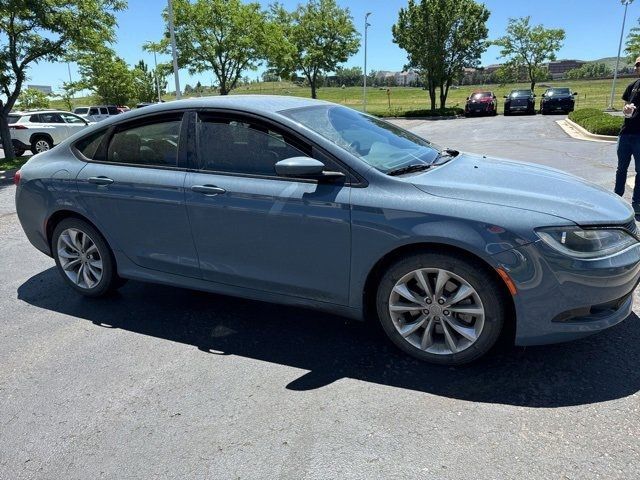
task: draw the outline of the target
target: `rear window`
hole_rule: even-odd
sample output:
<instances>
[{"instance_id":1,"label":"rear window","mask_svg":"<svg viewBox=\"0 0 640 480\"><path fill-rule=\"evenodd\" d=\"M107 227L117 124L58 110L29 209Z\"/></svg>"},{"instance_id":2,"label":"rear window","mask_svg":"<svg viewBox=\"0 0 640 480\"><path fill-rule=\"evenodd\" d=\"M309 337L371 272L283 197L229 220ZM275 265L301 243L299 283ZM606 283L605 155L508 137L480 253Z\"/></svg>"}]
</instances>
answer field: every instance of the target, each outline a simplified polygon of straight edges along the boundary
<instances>
[{"instance_id":1,"label":"rear window","mask_svg":"<svg viewBox=\"0 0 640 480\"><path fill-rule=\"evenodd\" d=\"M8 123L11 124L15 123L19 121L21 117L20 115L9 115L8 118Z\"/></svg>"},{"instance_id":2,"label":"rear window","mask_svg":"<svg viewBox=\"0 0 640 480\"><path fill-rule=\"evenodd\" d=\"M97 158L98 149L104 137L106 130L101 130L87 136L76 142L74 146L78 150L86 157L93 160L102 160L102 158Z\"/></svg>"}]
</instances>

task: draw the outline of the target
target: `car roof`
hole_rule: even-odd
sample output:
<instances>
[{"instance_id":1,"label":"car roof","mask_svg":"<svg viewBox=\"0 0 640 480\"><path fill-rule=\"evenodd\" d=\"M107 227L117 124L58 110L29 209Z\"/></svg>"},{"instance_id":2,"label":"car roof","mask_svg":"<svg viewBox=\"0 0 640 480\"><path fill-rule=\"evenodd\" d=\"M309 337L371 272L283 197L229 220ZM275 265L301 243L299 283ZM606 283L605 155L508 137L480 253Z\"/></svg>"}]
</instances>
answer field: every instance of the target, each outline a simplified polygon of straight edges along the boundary
<instances>
[{"instance_id":1,"label":"car roof","mask_svg":"<svg viewBox=\"0 0 640 480\"><path fill-rule=\"evenodd\" d=\"M138 115L147 115L150 113L158 113L180 109L219 108L271 115L275 112L296 108L318 105L333 105L332 103L323 101L299 97L271 95L229 95L225 96L216 96L202 97L168 101L167 102L151 104L143 109L127 112L128 118L133 118Z\"/></svg>"},{"instance_id":2,"label":"car roof","mask_svg":"<svg viewBox=\"0 0 640 480\"><path fill-rule=\"evenodd\" d=\"M47 110L35 110L17 111L13 111L9 113L9 115L24 116L45 113L73 113L68 111L49 109L45 109Z\"/></svg>"}]
</instances>

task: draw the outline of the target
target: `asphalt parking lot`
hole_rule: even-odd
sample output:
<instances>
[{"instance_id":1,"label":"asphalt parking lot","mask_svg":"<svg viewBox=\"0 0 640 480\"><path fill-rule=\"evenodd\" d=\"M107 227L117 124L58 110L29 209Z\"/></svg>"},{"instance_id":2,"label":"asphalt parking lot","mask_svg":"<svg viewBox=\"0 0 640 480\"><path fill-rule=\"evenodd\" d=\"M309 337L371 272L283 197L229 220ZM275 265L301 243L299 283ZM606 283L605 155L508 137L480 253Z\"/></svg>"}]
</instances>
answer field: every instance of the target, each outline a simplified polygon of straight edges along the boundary
<instances>
[{"instance_id":1,"label":"asphalt parking lot","mask_svg":"<svg viewBox=\"0 0 640 480\"><path fill-rule=\"evenodd\" d=\"M175 288L130 282L111 298L92 300L78 297L60 281L52 260L31 247L19 226L13 202L14 186L0 183L0 479L174 478L187 479L361 479L365 478L494 479L592 479L637 478L640 467L640 346L639 297L635 293L634 312L626 321L598 335L569 344L526 348L502 348L470 367L450 368L421 364L398 353L373 326L322 313ZM536 116L445 120L403 120L397 122L443 146L548 165L577 174L607 188L613 188L616 144L575 140L554 123L565 116Z\"/></svg>"}]
</instances>

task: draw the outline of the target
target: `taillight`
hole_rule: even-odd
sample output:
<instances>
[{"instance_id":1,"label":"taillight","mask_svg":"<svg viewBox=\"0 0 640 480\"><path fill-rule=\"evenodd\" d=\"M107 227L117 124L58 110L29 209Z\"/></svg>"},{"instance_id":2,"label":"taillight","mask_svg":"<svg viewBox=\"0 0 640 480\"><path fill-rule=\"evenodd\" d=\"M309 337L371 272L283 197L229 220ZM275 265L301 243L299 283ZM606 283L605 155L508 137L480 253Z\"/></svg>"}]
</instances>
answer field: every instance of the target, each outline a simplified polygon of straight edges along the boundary
<instances>
[{"instance_id":1,"label":"taillight","mask_svg":"<svg viewBox=\"0 0 640 480\"><path fill-rule=\"evenodd\" d=\"M13 179L13 184L17 186L19 183L21 178L21 174L20 170L19 170L15 172Z\"/></svg>"},{"instance_id":2,"label":"taillight","mask_svg":"<svg viewBox=\"0 0 640 480\"><path fill-rule=\"evenodd\" d=\"M20 124L16 124L14 125L9 125L9 129L13 129L20 130L27 129L29 128L25 126Z\"/></svg>"}]
</instances>

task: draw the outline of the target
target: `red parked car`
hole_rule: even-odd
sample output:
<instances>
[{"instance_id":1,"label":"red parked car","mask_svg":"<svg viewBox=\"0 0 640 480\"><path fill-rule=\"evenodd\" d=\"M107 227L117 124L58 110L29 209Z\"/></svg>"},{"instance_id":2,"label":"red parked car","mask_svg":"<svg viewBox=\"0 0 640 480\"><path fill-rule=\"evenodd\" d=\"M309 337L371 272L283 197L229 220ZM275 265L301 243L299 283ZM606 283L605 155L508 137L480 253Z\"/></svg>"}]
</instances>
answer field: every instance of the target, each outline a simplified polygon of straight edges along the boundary
<instances>
[{"instance_id":1,"label":"red parked car","mask_svg":"<svg viewBox=\"0 0 640 480\"><path fill-rule=\"evenodd\" d=\"M493 92L489 91L479 91L471 94L467 99L465 107L465 116L478 115L497 115L497 98Z\"/></svg>"}]
</instances>

